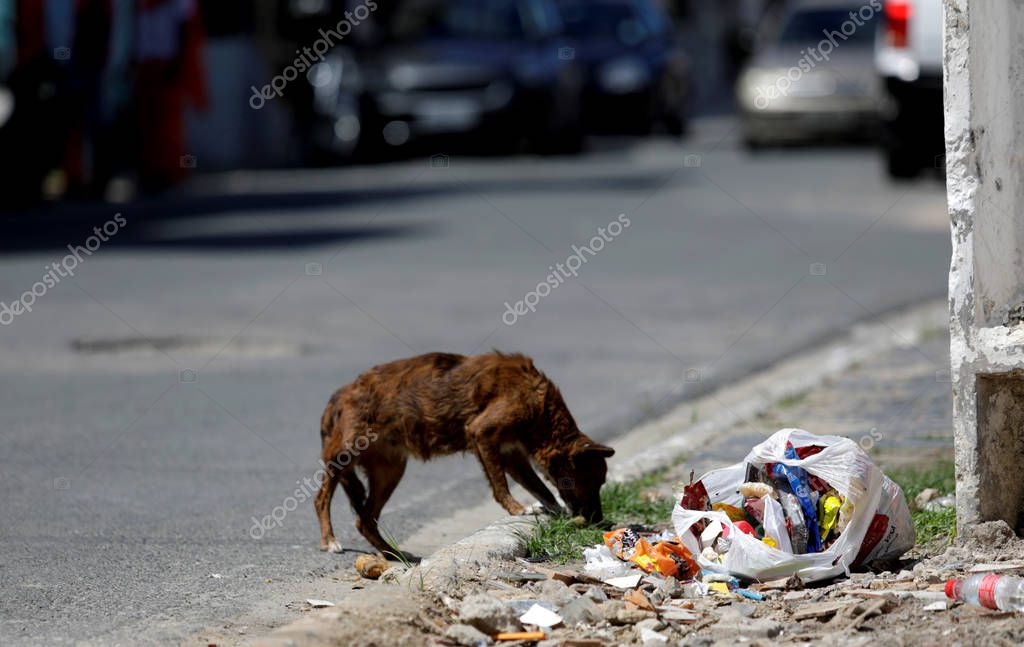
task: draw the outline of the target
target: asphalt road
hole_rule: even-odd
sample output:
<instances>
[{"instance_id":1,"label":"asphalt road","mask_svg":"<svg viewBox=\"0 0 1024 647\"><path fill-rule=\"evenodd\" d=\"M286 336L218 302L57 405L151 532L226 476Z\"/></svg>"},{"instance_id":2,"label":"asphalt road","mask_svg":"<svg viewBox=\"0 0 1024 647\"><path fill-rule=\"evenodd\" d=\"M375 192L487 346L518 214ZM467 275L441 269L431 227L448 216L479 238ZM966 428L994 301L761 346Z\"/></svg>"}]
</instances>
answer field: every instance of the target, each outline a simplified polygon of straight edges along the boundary
<instances>
[{"instance_id":1,"label":"asphalt road","mask_svg":"<svg viewBox=\"0 0 1024 647\"><path fill-rule=\"evenodd\" d=\"M605 141L580 158L462 158L310 172L253 173L204 179L173 200L123 206L124 227L36 300L33 309L0 328L0 645L173 644L283 595L289 585L336 572L355 557L320 554L312 505L294 492L317 469L319 415L331 391L375 363L437 349L467 353L495 348L527 352L560 386L583 429L603 441L688 396L820 341L851 322L944 293L950 251L942 185L933 180L892 186L871 149L789 149L750 156L736 148L729 121L704 122L686 143ZM99 226L115 217L116 208L78 207L5 221L0 243L0 301L10 304ZM412 466L384 515L384 523L401 539L426 522L489 496L478 467L465 457ZM580 267L510 326L502 321L506 308L538 289L556 263ZM341 494L334 505L338 535L346 545L364 549ZM252 539L254 523L291 497L300 505ZM569 260L574 247L597 246L598 227L610 238L583 263ZM630 221L615 237L607 227L622 214Z\"/></svg>"}]
</instances>

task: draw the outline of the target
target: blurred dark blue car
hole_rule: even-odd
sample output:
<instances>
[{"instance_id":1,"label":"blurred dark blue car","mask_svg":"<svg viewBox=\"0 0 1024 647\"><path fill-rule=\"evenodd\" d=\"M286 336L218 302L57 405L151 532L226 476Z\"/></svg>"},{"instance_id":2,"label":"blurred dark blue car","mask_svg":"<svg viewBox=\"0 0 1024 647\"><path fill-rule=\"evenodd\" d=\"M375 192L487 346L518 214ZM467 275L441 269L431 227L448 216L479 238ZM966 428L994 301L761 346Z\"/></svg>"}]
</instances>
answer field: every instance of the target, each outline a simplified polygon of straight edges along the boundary
<instances>
[{"instance_id":1,"label":"blurred dark blue car","mask_svg":"<svg viewBox=\"0 0 1024 647\"><path fill-rule=\"evenodd\" d=\"M567 33L574 41L572 54L585 71L584 122L589 129L601 132L648 132L661 128L671 134L680 135L686 131L691 90L691 75L689 58L680 46L671 20L654 0L558 0L558 5Z\"/></svg>"},{"instance_id":2,"label":"blurred dark blue car","mask_svg":"<svg viewBox=\"0 0 1024 647\"><path fill-rule=\"evenodd\" d=\"M581 107L582 74L573 59L564 56L566 45L559 13L550 0L399 0L385 3L375 12L376 36L371 44L357 49L356 56L363 88L361 99L361 148L384 151L427 138L472 134L474 142L503 150L525 141L541 152L569 152L579 150L582 144Z\"/></svg>"}]
</instances>

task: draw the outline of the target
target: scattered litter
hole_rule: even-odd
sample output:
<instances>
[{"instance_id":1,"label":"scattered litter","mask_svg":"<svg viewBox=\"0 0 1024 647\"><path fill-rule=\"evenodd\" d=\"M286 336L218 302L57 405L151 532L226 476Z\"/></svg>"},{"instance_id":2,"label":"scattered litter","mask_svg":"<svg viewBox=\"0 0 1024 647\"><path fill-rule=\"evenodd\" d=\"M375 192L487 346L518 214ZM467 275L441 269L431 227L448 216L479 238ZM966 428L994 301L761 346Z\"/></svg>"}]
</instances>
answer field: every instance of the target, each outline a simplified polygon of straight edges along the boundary
<instances>
[{"instance_id":1,"label":"scattered litter","mask_svg":"<svg viewBox=\"0 0 1024 647\"><path fill-rule=\"evenodd\" d=\"M633 589L638 585L642 577L640 573L632 575L611 578L604 580L604 583L617 588L628 589Z\"/></svg>"},{"instance_id":2,"label":"scattered litter","mask_svg":"<svg viewBox=\"0 0 1024 647\"><path fill-rule=\"evenodd\" d=\"M223 578L223 575L219 573L212 573L208 576L213 579L219 579Z\"/></svg>"},{"instance_id":3,"label":"scattered litter","mask_svg":"<svg viewBox=\"0 0 1024 647\"><path fill-rule=\"evenodd\" d=\"M355 570L363 577L369 579L377 579L386 571L391 567L391 563L379 555L369 555L365 554L359 556L355 561Z\"/></svg>"},{"instance_id":4,"label":"scattered litter","mask_svg":"<svg viewBox=\"0 0 1024 647\"><path fill-rule=\"evenodd\" d=\"M948 606L946 601L938 601L927 605L923 607L923 610L928 612L943 611L947 610Z\"/></svg>"},{"instance_id":5,"label":"scattered litter","mask_svg":"<svg viewBox=\"0 0 1024 647\"><path fill-rule=\"evenodd\" d=\"M651 629L643 628L640 633L641 642L645 644L650 643L667 644L668 640L668 637Z\"/></svg>"},{"instance_id":6,"label":"scattered litter","mask_svg":"<svg viewBox=\"0 0 1024 647\"><path fill-rule=\"evenodd\" d=\"M654 606L642 591L634 589L627 594L623 596L623 600L634 605L641 610L650 611L656 611Z\"/></svg>"},{"instance_id":7,"label":"scattered litter","mask_svg":"<svg viewBox=\"0 0 1024 647\"><path fill-rule=\"evenodd\" d=\"M503 632L495 635L495 640L502 641L536 641L546 639L546 634L542 631L526 632Z\"/></svg>"},{"instance_id":8,"label":"scattered litter","mask_svg":"<svg viewBox=\"0 0 1024 647\"><path fill-rule=\"evenodd\" d=\"M709 591L728 596L730 595L730 591L727 583L723 582L713 582L708 585Z\"/></svg>"},{"instance_id":9,"label":"scattered litter","mask_svg":"<svg viewBox=\"0 0 1024 647\"><path fill-rule=\"evenodd\" d=\"M737 588L733 592L742 596L749 599L757 601L762 601L765 599L764 596L747 589Z\"/></svg>"},{"instance_id":10,"label":"scattered litter","mask_svg":"<svg viewBox=\"0 0 1024 647\"><path fill-rule=\"evenodd\" d=\"M544 628L555 626L563 621L562 617L556 613L538 604L533 604L526 612L518 618L524 625L532 625Z\"/></svg>"},{"instance_id":11,"label":"scattered litter","mask_svg":"<svg viewBox=\"0 0 1024 647\"><path fill-rule=\"evenodd\" d=\"M1014 561L1012 562L1007 562L985 563L974 565L967 572L974 573L1000 571L1024 569L1024 562L1018 561Z\"/></svg>"},{"instance_id":12,"label":"scattered litter","mask_svg":"<svg viewBox=\"0 0 1024 647\"><path fill-rule=\"evenodd\" d=\"M336 606L334 602L324 600L316 599L306 599L307 604L314 608L332 607Z\"/></svg>"},{"instance_id":13,"label":"scattered litter","mask_svg":"<svg viewBox=\"0 0 1024 647\"><path fill-rule=\"evenodd\" d=\"M952 579L947 581L945 587L945 596L952 600L964 602L971 605L999 611L1024 611L1024 579L1016 577L991 573L982 573L972 575L963 580Z\"/></svg>"},{"instance_id":14,"label":"scattered litter","mask_svg":"<svg viewBox=\"0 0 1024 647\"><path fill-rule=\"evenodd\" d=\"M621 577L629 574L632 570L632 566L615 558L607 545L603 544L584 549L583 553L586 563L584 570L587 574L607 582L608 579Z\"/></svg>"}]
</instances>

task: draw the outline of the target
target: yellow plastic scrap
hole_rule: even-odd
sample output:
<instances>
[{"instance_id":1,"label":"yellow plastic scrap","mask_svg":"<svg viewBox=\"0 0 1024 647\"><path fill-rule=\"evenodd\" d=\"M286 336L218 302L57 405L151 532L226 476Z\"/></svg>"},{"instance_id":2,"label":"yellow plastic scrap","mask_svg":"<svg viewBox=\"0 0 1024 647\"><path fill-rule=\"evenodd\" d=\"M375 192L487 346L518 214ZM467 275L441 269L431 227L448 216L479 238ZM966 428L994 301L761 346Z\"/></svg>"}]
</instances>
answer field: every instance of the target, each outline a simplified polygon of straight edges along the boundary
<instances>
[{"instance_id":1,"label":"yellow plastic scrap","mask_svg":"<svg viewBox=\"0 0 1024 647\"><path fill-rule=\"evenodd\" d=\"M630 560L638 566L644 571L648 573L651 573L657 570L657 564L653 558L650 555L644 554L642 555L636 555Z\"/></svg>"},{"instance_id":2,"label":"yellow plastic scrap","mask_svg":"<svg viewBox=\"0 0 1024 647\"><path fill-rule=\"evenodd\" d=\"M729 591L727 583L723 582L712 582L708 584L708 590L713 592L726 595L731 597L731 592Z\"/></svg>"},{"instance_id":3,"label":"yellow plastic scrap","mask_svg":"<svg viewBox=\"0 0 1024 647\"><path fill-rule=\"evenodd\" d=\"M773 548L778 548L778 542L773 538L767 535L765 535L762 540L764 543Z\"/></svg>"},{"instance_id":4,"label":"yellow plastic scrap","mask_svg":"<svg viewBox=\"0 0 1024 647\"><path fill-rule=\"evenodd\" d=\"M718 511L725 512L731 521L735 522L745 520L745 514L743 510L737 507L724 503L719 502L712 505L713 510Z\"/></svg>"},{"instance_id":5,"label":"yellow plastic scrap","mask_svg":"<svg viewBox=\"0 0 1024 647\"><path fill-rule=\"evenodd\" d=\"M819 504L819 524L820 536L823 540L828 537L829 533L836 527L840 509L844 503L834 490L820 498Z\"/></svg>"}]
</instances>

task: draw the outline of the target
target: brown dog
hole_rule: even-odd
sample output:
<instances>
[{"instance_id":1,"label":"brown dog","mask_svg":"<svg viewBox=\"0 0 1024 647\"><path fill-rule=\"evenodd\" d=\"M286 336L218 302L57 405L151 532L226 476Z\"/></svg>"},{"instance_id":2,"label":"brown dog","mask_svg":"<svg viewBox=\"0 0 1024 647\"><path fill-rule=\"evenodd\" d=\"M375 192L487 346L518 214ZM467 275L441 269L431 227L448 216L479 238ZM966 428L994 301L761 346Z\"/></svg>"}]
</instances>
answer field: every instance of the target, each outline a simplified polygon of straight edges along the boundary
<instances>
[{"instance_id":1,"label":"brown dog","mask_svg":"<svg viewBox=\"0 0 1024 647\"><path fill-rule=\"evenodd\" d=\"M495 353L474 356L434 353L376 366L333 394L322 416L321 431L325 477L314 503L321 529L321 549L339 553L343 549L334 536L330 515L332 496L338 484L342 485L357 516L356 527L379 552L394 551L380 535L377 524L380 512L402 478L409 455L421 460L471 450L480 461L496 500L512 515L523 514L526 508L512 497L505 475L509 475L551 511L560 509L555 498L531 467L531 459L554 484L574 515L582 515L596 523L602 516L599 492L607 474L606 460L615 450L595 442L580 432L557 387L524 356ZM369 493L354 472L357 465L366 473Z\"/></svg>"}]
</instances>

